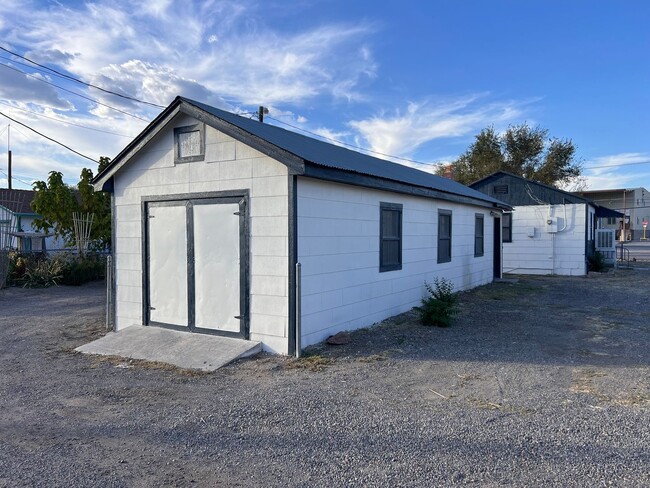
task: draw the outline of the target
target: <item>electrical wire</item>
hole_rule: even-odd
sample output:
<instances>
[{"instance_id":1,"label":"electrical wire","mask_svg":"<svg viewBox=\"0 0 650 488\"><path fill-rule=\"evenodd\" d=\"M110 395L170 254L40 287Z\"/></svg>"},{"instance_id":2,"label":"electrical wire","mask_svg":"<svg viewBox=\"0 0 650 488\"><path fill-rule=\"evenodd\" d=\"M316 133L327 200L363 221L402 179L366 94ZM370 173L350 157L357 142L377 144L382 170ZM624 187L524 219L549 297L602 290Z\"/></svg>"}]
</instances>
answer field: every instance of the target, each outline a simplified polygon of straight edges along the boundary
<instances>
[{"instance_id":1,"label":"electrical wire","mask_svg":"<svg viewBox=\"0 0 650 488\"><path fill-rule=\"evenodd\" d=\"M7 68L22 74L28 77L47 84L55 87L67 92L108 108L134 118L147 122L149 122L149 120L139 116L130 113L117 108L106 104L97 100L78 93L60 86L48 81L30 74L24 72L12 66L2 63L0 63L0 66Z\"/></svg>"},{"instance_id":2,"label":"electrical wire","mask_svg":"<svg viewBox=\"0 0 650 488\"><path fill-rule=\"evenodd\" d=\"M442 164L440 163L427 163L407 158L396 156L365 148L340 141L335 139L320 135L320 134L292 125L288 123L267 115L266 118L273 120L292 128L315 136L322 139L363 151L387 157L419 164L421 165L432 166Z\"/></svg>"},{"instance_id":3,"label":"electrical wire","mask_svg":"<svg viewBox=\"0 0 650 488\"><path fill-rule=\"evenodd\" d=\"M48 136L17 120L13 118L8 116L0 111L0 115L14 122L23 126L41 136L61 146L78 155L95 163L100 164L96 160L79 152L60 142Z\"/></svg>"},{"instance_id":4,"label":"electrical wire","mask_svg":"<svg viewBox=\"0 0 650 488\"><path fill-rule=\"evenodd\" d=\"M42 114L37 112L14 106L6 102L0 101L0 104L10 107L10 108L18 110L51 120L59 122L63 124L70 125L90 130L122 137L131 138L131 140L134 136L127 135L125 134L121 134L101 129L94 128L71 122L59 119ZM0 137L2 134L0 131Z\"/></svg>"},{"instance_id":5,"label":"electrical wire","mask_svg":"<svg viewBox=\"0 0 650 488\"><path fill-rule=\"evenodd\" d=\"M601 168L617 167L626 166L637 165L646 164L650 164L650 160L645 160L647 161L632 162L628 163L612 164L608 165L590 166L583 168L586 170Z\"/></svg>"},{"instance_id":6,"label":"electrical wire","mask_svg":"<svg viewBox=\"0 0 650 488\"><path fill-rule=\"evenodd\" d=\"M50 72L58 76L96 89L109 94L140 103L159 108L165 108L164 106L135 98L131 96L122 94L102 88L98 86L84 81L61 72L38 63L26 57L0 46L0 50L4 51L27 61L32 64ZM19 63L26 66L24 63Z\"/></svg>"},{"instance_id":7,"label":"electrical wire","mask_svg":"<svg viewBox=\"0 0 650 488\"><path fill-rule=\"evenodd\" d=\"M12 180L15 180L20 182L30 187L32 187L32 183L29 183L21 179L16 177L17 176L12 175ZM0 168L0 173L4 174L8 179L9 177L8 173L1 169Z\"/></svg>"}]
</instances>

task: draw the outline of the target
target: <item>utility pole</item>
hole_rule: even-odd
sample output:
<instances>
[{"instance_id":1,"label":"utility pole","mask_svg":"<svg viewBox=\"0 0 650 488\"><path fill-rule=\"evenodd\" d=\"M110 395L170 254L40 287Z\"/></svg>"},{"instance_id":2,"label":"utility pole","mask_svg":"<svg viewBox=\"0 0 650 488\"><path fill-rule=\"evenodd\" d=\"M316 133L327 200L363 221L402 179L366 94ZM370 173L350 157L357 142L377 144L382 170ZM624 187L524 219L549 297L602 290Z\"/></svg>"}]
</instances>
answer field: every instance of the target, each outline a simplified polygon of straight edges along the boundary
<instances>
[{"instance_id":1,"label":"utility pole","mask_svg":"<svg viewBox=\"0 0 650 488\"><path fill-rule=\"evenodd\" d=\"M259 106L258 113L258 118L259 122L263 123L264 117L264 115L269 113L269 112L268 108L263 106Z\"/></svg>"},{"instance_id":2,"label":"utility pole","mask_svg":"<svg viewBox=\"0 0 650 488\"><path fill-rule=\"evenodd\" d=\"M12 153L10 149L10 125L9 123L7 130L7 137L8 141L7 145L8 151L8 172L7 170L8 178L8 189L11 190L12 188Z\"/></svg>"}]
</instances>

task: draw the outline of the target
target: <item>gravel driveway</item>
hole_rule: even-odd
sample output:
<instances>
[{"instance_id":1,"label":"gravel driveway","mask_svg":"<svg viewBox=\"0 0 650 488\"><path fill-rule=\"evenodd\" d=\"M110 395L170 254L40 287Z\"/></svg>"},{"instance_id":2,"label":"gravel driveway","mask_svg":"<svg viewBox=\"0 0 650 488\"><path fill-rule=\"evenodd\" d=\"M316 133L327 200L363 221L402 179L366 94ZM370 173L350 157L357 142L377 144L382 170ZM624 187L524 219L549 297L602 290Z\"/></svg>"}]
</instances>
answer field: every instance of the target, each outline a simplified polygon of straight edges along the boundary
<instances>
[{"instance_id":1,"label":"gravel driveway","mask_svg":"<svg viewBox=\"0 0 650 488\"><path fill-rule=\"evenodd\" d=\"M0 486L130 486L324 486L650 486L650 337L649 312L650 272L623 271L585 278L520 278L517 283L497 283L461 295L461 312L452 328L423 328L410 312L353 334L350 345L312 348L303 360L261 355L209 374L173 369L164 365L78 355L72 349L102 334L104 290L101 284L40 290L9 289L0 291Z\"/></svg>"}]
</instances>

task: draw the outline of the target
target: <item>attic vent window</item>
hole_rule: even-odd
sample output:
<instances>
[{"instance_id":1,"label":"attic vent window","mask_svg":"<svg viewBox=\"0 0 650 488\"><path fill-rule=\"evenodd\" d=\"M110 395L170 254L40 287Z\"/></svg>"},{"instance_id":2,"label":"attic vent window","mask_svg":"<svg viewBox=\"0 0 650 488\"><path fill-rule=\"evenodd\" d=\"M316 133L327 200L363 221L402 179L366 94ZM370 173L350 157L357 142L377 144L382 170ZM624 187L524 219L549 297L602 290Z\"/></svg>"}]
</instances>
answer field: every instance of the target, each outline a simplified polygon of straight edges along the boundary
<instances>
[{"instance_id":1,"label":"attic vent window","mask_svg":"<svg viewBox=\"0 0 650 488\"><path fill-rule=\"evenodd\" d=\"M507 184L502 184L504 185L494 185L493 190L494 194L497 195L506 195L509 193L509 189Z\"/></svg>"},{"instance_id":2,"label":"attic vent window","mask_svg":"<svg viewBox=\"0 0 650 488\"><path fill-rule=\"evenodd\" d=\"M205 136L204 124L195 124L195 125L179 127L174 129L175 163L182 163L186 162L199 161L204 159L205 149Z\"/></svg>"}]
</instances>

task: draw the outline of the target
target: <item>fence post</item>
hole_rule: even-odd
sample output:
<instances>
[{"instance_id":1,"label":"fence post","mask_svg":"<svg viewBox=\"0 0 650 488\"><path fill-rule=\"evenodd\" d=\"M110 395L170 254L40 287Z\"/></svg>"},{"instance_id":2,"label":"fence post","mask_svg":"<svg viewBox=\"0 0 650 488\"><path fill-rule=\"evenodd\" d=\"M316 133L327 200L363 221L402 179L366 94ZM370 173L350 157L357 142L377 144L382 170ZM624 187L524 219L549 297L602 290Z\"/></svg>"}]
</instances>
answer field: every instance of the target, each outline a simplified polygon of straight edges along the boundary
<instances>
[{"instance_id":1,"label":"fence post","mask_svg":"<svg viewBox=\"0 0 650 488\"><path fill-rule=\"evenodd\" d=\"M111 330L111 325L112 319L111 315L113 298L112 287L113 278L112 273L112 257L109 253L106 260L106 330L107 332Z\"/></svg>"}]
</instances>

